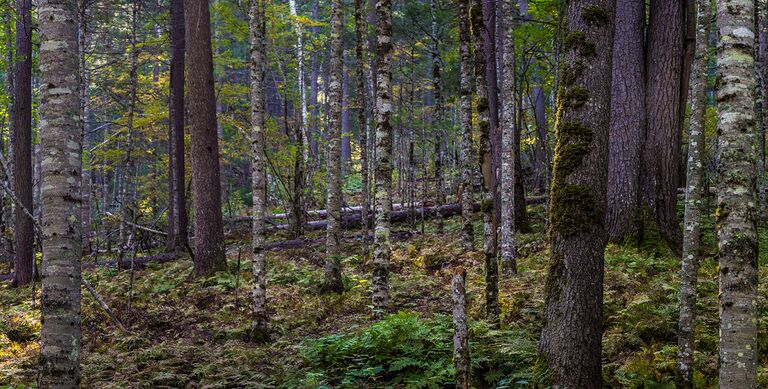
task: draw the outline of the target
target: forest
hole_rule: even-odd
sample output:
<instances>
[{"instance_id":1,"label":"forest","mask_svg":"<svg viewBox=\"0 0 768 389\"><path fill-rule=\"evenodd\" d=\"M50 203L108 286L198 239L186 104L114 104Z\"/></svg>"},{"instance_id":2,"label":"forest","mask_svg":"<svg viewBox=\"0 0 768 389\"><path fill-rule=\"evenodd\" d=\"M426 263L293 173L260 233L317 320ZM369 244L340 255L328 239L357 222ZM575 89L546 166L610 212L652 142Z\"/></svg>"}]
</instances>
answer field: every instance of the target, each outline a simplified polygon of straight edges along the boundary
<instances>
[{"instance_id":1,"label":"forest","mask_svg":"<svg viewBox=\"0 0 768 389\"><path fill-rule=\"evenodd\" d=\"M768 289L759 277L768 275L768 197L766 191L766 128L768 124L768 0L0 0L0 329L0 388L761 388L768 388Z\"/></svg>"}]
</instances>

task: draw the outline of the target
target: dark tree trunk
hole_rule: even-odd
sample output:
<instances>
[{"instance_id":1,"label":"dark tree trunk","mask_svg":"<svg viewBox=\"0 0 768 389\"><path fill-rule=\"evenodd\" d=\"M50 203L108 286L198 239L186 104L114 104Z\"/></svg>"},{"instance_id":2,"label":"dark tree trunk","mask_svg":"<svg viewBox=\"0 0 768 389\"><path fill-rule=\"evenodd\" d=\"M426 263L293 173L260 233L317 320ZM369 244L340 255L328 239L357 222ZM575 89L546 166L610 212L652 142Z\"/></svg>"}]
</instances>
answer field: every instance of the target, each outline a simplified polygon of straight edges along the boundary
<instances>
[{"instance_id":1,"label":"dark tree trunk","mask_svg":"<svg viewBox=\"0 0 768 389\"><path fill-rule=\"evenodd\" d=\"M32 108L31 80L32 60L32 37L31 0L18 0L17 5L16 34L16 61L14 86L15 90L13 118L14 178L14 189L18 202L15 208L15 255L14 264L15 272L14 285L21 286L31 282L33 278L33 262L34 226L31 216L33 207L31 144Z\"/></svg>"},{"instance_id":2,"label":"dark tree trunk","mask_svg":"<svg viewBox=\"0 0 768 389\"><path fill-rule=\"evenodd\" d=\"M534 81L535 84L532 89L532 96L536 128L536 143L534 149L535 162L534 173L534 188L537 193L541 194L546 193L549 176L549 145L547 132L548 130L548 121L547 121L544 90L541 84L541 78L538 74L534 74Z\"/></svg>"},{"instance_id":3,"label":"dark tree trunk","mask_svg":"<svg viewBox=\"0 0 768 389\"><path fill-rule=\"evenodd\" d=\"M606 202L611 81L611 51L600 48L612 47L614 0L572 0L567 7L567 50L564 54L564 67L558 96L557 141L555 156L550 218L551 240L551 259L545 289L546 317L541 339L541 349L553 371L554 384L564 388L602 388L601 347L603 324L603 289L604 251L607 240L603 212Z\"/></svg>"},{"instance_id":4,"label":"dark tree trunk","mask_svg":"<svg viewBox=\"0 0 768 389\"><path fill-rule=\"evenodd\" d=\"M685 49L684 44L686 6L683 1L652 0L650 4L649 25L647 35L646 115L647 121L641 171L642 203L653 215L653 219L669 242L675 247L679 247L683 239L676 210L677 200L677 191L680 181L679 169L681 161L682 107L681 91L684 86L683 79L688 78L689 74L683 74Z\"/></svg>"},{"instance_id":5,"label":"dark tree trunk","mask_svg":"<svg viewBox=\"0 0 768 389\"><path fill-rule=\"evenodd\" d=\"M185 53L184 0L171 0L171 24L170 28L171 46L170 81L170 117L169 150L173 155L169 155L169 178L170 194L169 203L173 205L173 211L169 208L169 229L173 222L174 231L169 231L169 249L177 249L188 245L188 219L186 207L184 131L185 117L184 79Z\"/></svg>"},{"instance_id":6,"label":"dark tree trunk","mask_svg":"<svg viewBox=\"0 0 768 389\"><path fill-rule=\"evenodd\" d=\"M636 232L637 224L633 222L637 215L640 192L640 172L643 131L645 124L645 83L644 34L646 5L644 0L617 0L615 24L616 31L613 49L613 71L611 111L611 122L609 142L608 197L611 201L607 204L606 215L606 227L610 239L619 241Z\"/></svg>"},{"instance_id":7,"label":"dark tree trunk","mask_svg":"<svg viewBox=\"0 0 768 389\"><path fill-rule=\"evenodd\" d=\"M221 207L221 193L216 108L214 89L209 5L207 0L185 0L186 22L186 42L189 42L187 53L188 59L187 88L196 98L189 100L189 124L191 137L192 191L194 196L195 232L195 273L200 276L224 269L226 264Z\"/></svg>"},{"instance_id":8,"label":"dark tree trunk","mask_svg":"<svg viewBox=\"0 0 768 389\"><path fill-rule=\"evenodd\" d=\"M491 185L494 202L494 220L499 221L501 217L500 190L499 180L501 165L501 133L499 109L499 96L497 56L496 31L497 19L495 1L491 0L482 0L483 9L483 24L484 30L482 34L486 67L486 75L488 96L489 118L490 129L489 130L489 138L491 154L491 164L493 173L491 177Z\"/></svg>"}]
</instances>

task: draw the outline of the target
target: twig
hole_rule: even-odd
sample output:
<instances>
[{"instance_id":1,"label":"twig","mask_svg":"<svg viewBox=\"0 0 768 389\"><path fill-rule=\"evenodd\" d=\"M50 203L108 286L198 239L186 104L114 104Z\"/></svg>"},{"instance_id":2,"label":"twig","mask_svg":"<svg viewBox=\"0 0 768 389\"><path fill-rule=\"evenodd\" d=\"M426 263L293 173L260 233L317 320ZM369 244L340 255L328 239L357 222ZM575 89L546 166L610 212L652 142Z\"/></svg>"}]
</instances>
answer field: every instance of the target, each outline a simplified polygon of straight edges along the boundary
<instances>
[{"instance_id":1,"label":"twig","mask_svg":"<svg viewBox=\"0 0 768 389\"><path fill-rule=\"evenodd\" d=\"M148 232L165 236L167 236L167 233L162 231L156 230L149 227L143 226L126 220L125 223L132 227L133 227L140 230ZM112 214L112 213L107 211L105 214L110 217L114 217L117 215Z\"/></svg>"},{"instance_id":2,"label":"twig","mask_svg":"<svg viewBox=\"0 0 768 389\"><path fill-rule=\"evenodd\" d=\"M127 334L129 332L116 316L112 310L100 296L93 286L83 277L81 277L82 284L83 284L93 297L99 304L104 311L108 314L114 323L122 332Z\"/></svg>"},{"instance_id":3,"label":"twig","mask_svg":"<svg viewBox=\"0 0 768 389\"><path fill-rule=\"evenodd\" d=\"M238 301L239 293L239 283L240 279L241 261L242 246L238 246L237 267L236 277L235 296L235 307L239 309L239 299Z\"/></svg>"}]
</instances>

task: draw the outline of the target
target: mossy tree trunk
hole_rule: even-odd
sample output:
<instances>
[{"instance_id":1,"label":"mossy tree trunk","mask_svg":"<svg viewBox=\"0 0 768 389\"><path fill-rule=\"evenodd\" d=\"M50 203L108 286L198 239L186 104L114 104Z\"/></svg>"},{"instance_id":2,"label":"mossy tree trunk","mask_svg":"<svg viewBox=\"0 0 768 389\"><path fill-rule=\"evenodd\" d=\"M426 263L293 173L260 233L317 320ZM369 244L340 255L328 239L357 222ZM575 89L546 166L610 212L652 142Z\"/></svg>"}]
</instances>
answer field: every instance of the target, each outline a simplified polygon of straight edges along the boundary
<instances>
[{"instance_id":1,"label":"mossy tree trunk","mask_svg":"<svg viewBox=\"0 0 768 389\"><path fill-rule=\"evenodd\" d=\"M370 124L366 115L366 108L367 104L365 83L364 64L364 53L363 49L364 41L364 31L366 28L363 17L363 10L364 4L363 0L355 0L355 64L356 90L358 102L357 113L358 114L360 157L362 187L361 188L361 229L360 234L363 247L363 257L366 261L369 254L368 235L369 225L368 218L370 203L370 186L368 149L368 132Z\"/></svg>"},{"instance_id":2,"label":"mossy tree trunk","mask_svg":"<svg viewBox=\"0 0 768 389\"><path fill-rule=\"evenodd\" d=\"M613 21L615 0L577 0L569 2L567 9L567 26L563 57L564 62L558 94L558 111L550 219L551 237L551 260L545 290L546 306L541 348L554 374L554 383L563 388L602 388L601 354L603 293L604 251L607 238L604 225L604 213L606 198L611 82L611 50L600 49L612 46L614 26Z\"/></svg>"},{"instance_id":3,"label":"mossy tree trunk","mask_svg":"<svg viewBox=\"0 0 768 389\"><path fill-rule=\"evenodd\" d=\"M65 0L40 0L39 13L41 88L41 126L44 130L41 139L42 160L41 169L41 201L44 212L42 216L42 243L43 247L41 315L42 319L40 372L38 384L40 388L77 388L80 384L80 356L81 334L80 330L81 276L80 260L81 254L81 154L80 92L78 67L77 2Z\"/></svg>"},{"instance_id":4,"label":"mossy tree trunk","mask_svg":"<svg viewBox=\"0 0 768 389\"><path fill-rule=\"evenodd\" d=\"M461 182L459 190L462 207L462 243L465 250L470 251L474 250L472 215L473 192L474 158L472 132L472 92L473 86L472 81L471 42L470 19L469 11L470 5L470 0L459 0L459 9L458 13L459 31L460 75L460 105L459 112L461 128Z\"/></svg>"},{"instance_id":5,"label":"mossy tree trunk","mask_svg":"<svg viewBox=\"0 0 768 389\"><path fill-rule=\"evenodd\" d=\"M680 310L678 326L678 358L679 386L686 388L693 388L695 311L696 299L696 287L700 255L701 234L701 213L703 209L703 192L707 190L704 178L704 170L706 99L708 67L708 54L709 28L711 21L711 0L697 0L697 23L696 46L691 96L692 100L692 110L690 121L685 208L684 215L683 248L680 275L681 280L680 291Z\"/></svg>"},{"instance_id":6,"label":"mossy tree trunk","mask_svg":"<svg viewBox=\"0 0 768 389\"><path fill-rule=\"evenodd\" d=\"M716 7L717 27L720 33L717 49L717 68L719 87L717 91L718 113L718 149L717 182L718 204L716 215L718 231L720 298L720 359L719 378L720 388L756 388L757 346L757 322L758 246L755 217L755 170L754 99L755 81L753 52L755 39L754 28L754 1L719 1Z\"/></svg>"},{"instance_id":7,"label":"mossy tree trunk","mask_svg":"<svg viewBox=\"0 0 768 389\"><path fill-rule=\"evenodd\" d=\"M465 287L466 271L462 268L458 268L454 270L451 284L453 307L453 325L454 329L453 346L453 358L455 374L456 387L460 389L467 389L471 388L471 368L468 336L467 309L466 292Z\"/></svg>"},{"instance_id":8,"label":"mossy tree trunk","mask_svg":"<svg viewBox=\"0 0 768 389\"><path fill-rule=\"evenodd\" d=\"M375 317L380 318L386 313L389 305L389 286L388 281L391 252L390 233L390 214L392 207L391 193L392 181L392 126L391 122L392 108L391 94L392 84L392 5L391 0L377 0L376 5L376 96L375 113L376 121L375 190L376 212L375 217L372 302Z\"/></svg>"},{"instance_id":9,"label":"mossy tree trunk","mask_svg":"<svg viewBox=\"0 0 768 389\"><path fill-rule=\"evenodd\" d=\"M503 66L503 88L504 92L501 110L502 140L501 191L501 238L500 257L503 274L508 275L517 273L515 232L514 225L515 179L514 174L515 152L520 150L514 146L516 121L515 92L516 87L515 66L515 52L514 31L517 25L518 11L516 0L505 0L504 7L504 15L506 31L506 36L504 41Z\"/></svg>"},{"instance_id":10,"label":"mossy tree trunk","mask_svg":"<svg viewBox=\"0 0 768 389\"><path fill-rule=\"evenodd\" d=\"M266 296L266 273L264 221L267 212L266 201L266 169L265 146L265 72L266 68L265 41L265 5L263 0L253 0L250 4L250 18L251 46L250 50L251 68L251 144L252 160L251 164L252 180L252 200L253 204L252 217L252 243L253 303L252 340L261 341L268 339L268 316Z\"/></svg>"},{"instance_id":11,"label":"mossy tree trunk","mask_svg":"<svg viewBox=\"0 0 768 389\"><path fill-rule=\"evenodd\" d=\"M330 44L331 48L330 65L330 74L328 87L329 93L329 117L327 155L327 172L328 176L327 191L327 199L328 225L326 237L325 280L324 288L326 291L339 293L343 292L340 257L342 184L341 143L342 109L342 74L343 70L342 51L344 5L342 0L332 0L331 5L331 29Z\"/></svg>"},{"instance_id":12,"label":"mossy tree trunk","mask_svg":"<svg viewBox=\"0 0 768 389\"><path fill-rule=\"evenodd\" d=\"M432 44L430 53L432 61L432 82L435 105L434 107L433 124L437 126L434 131L434 165L435 187L435 205L439 207L446 203L445 186L443 162L443 153L445 138L445 131L443 127L445 122L443 117L444 113L443 99L441 81L440 33L438 26L436 0L430 0L431 22ZM444 220L441 214L437 213L435 222L437 233L442 234L444 230Z\"/></svg>"}]
</instances>

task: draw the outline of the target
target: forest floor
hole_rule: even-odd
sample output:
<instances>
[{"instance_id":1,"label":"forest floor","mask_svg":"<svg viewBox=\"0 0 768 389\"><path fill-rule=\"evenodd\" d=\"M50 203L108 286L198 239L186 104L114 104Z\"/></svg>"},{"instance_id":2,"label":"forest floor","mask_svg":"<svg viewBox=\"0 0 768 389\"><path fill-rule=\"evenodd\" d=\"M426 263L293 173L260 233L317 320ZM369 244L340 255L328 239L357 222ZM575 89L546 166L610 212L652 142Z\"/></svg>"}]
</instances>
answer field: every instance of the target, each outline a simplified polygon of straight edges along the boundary
<instances>
[{"instance_id":1,"label":"forest floor","mask_svg":"<svg viewBox=\"0 0 768 389\"><path fill-rule=\"evenodd\" d=\"M84 270L84 274L128 327L129 333L120 332L86 290L83 294L83 328L82 377L84 388L194 388L450 387L452 378L452 334L450 312L450 273L443 266L459 253L458 218L448 221L445 234L437 235L429 223L425 234L394 242L390 282L393 314L375 324L370 315L370 265L361 260L359 242L348 240L343 249L349 255L343 262L344 280L347 290L343 295L321 295L323 245L274 251L268 252L268 292L271 315L272 343L257 346L246 340L250 324L250 268L248 239L231 238L228 242L229 270L203 279L189 278L193 266L187 257L164 263L154 262L135 272L131 311L128 307L130 271L106 267ZM673 388L675 370L679 259L650 237L641 248L631 244L607 246L606 259L603 358L606 386L630 388ZM537 343L542 321L543 289L549 254L542 206L531 207L532 233L519 235L519 275L501 281L502 326L493 330L483 319L483 260L480 252L469 254L467 283L474 386L481 388L546 387L547 372L537 354ZM37 308L32 308L32 288L10 289L5 281L0 287L0 387L33 386L39 353L39 289L36 296ZM718 308L717 265L711 219L707 223L705 258L700 269L696 355L696 387L716 387L717 377ZM761 355L759 372L761 387L768 387L768 332L764 325L759 336ZM768 322L767 285L761 282L759 308L763 323ZM761 229L761 265L767 263L768 231ZM482 239L479 221L476 227L478 248ZM768 268L761 266L761 279L766 279ZM395 230L409 229L404 225L396 225Z\"/></svg>"}]
</instances>

